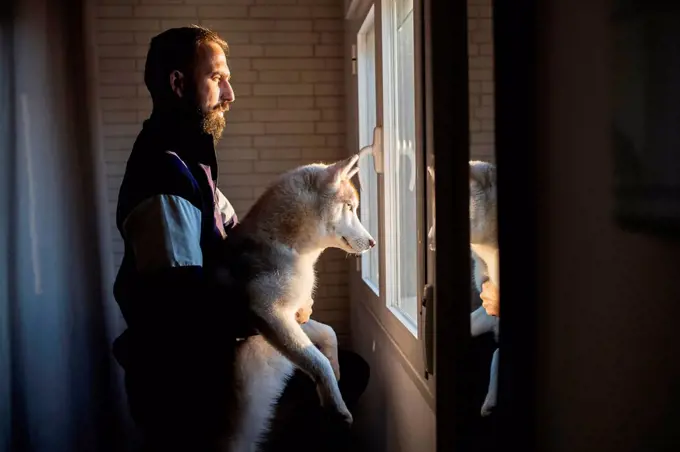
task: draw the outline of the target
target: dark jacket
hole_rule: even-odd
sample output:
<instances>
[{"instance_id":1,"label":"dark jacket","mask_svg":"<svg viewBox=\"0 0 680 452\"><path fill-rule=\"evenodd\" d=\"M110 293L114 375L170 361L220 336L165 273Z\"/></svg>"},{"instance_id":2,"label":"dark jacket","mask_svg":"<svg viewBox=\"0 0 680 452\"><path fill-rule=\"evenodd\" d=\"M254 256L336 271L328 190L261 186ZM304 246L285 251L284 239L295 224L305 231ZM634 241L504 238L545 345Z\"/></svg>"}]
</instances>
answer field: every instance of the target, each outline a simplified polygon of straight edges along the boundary
<instances>
[{"instance_id":1,"label":"dark jacket","mask_svg":"<svg viewBox=\"0 0 680 452\"><path fill-rule=\"evenodd\" d=\"M114 343L114 356L125 370L128 399L134 419L143 427L167 429L176 422L188 429L192 421L196 428L209 429L221 419L215 411L223 406L229 385L228 378L237 328L244 320L242 300L227 293L218 285L215 273L223 257L220 252L224 237L237 223L237 217L228 201L217 189L218 168L213 139L180 117L154 113L145 123L134 144L119 193L116 222L125 245L124 256L114 284L114 295L128 328Z\"/></svg>"}]
</instances>

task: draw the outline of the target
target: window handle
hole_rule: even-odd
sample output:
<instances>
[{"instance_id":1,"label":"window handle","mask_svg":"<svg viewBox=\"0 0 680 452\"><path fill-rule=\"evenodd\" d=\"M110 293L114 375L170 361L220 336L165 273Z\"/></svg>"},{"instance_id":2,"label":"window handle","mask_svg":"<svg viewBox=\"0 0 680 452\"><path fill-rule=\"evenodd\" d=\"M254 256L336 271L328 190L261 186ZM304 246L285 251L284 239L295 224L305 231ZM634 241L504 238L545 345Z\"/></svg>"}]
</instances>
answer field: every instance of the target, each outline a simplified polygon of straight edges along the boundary
<instances>
[{"instance_id":1,"label":"window handle","mask_svg":"<svg viewBox=\"0 0 680 452\"><path fill-rule=\"evenodd\" d=\"M428 246L429 250L433 252L436 251L436 214L435 216L436 208L435 183L435 173L434 166L428 164L427 168L427 172L431 179L431 196L427 196L431 203L431 225L427 234Z\"/></svg>"},{"instance_id":2,"label":"window handle","mask_svg":"<svg viewBox=\"0 0 680 452\"><path fill-rule=\"evenodd\" d=\"M373 139L372 144L363 147L359 152L361 156L368 154L372 154L374 163L374 169L377 174L382 174L384 166L383 165L383 157L382 134L382 129L379 125L373 128Z\"/></svg>"},{"instance_id":3,"label":"window handle","mask_svg":"<svg viewBox=\"0 0 680 452\"><path fill-rule=\"evenodd\" d=\"M417 168L416 167L416 161L415 150L412 141L405 141L398 145L398 157L404 157L408 160L410 167L410 175L408 185L409 192L413 192L415 188L415 180ZM399 168L401 164L401 159L397 157L396 162L396 166L397 174L399 174Z\"/></svg>"}]
</instances>

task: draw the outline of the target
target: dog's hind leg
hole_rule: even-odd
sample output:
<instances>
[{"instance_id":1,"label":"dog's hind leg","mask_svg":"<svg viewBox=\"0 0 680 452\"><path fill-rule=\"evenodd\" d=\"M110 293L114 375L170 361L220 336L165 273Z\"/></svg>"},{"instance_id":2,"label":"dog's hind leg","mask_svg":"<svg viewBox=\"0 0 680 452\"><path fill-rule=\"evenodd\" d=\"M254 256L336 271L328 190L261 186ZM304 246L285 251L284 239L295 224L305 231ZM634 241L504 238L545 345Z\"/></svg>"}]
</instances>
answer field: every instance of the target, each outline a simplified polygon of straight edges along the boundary
<instances>
[{"instance_id":1,"label":"dog's hind leg","mask_svg":"<svg viewBox=\"0 0 680 452\"><path fill-rule=\"evenodd\" d=\"M338 356L338 347L337 336L332 327L317 321L309 319L307 323L302 324L302 329L312 342L329 360L334 371L337 380L340 380L340 370Z\"/></svg>"},{"instance_id":2,"label":"dog's hind leg","mask_svg":"<svg viewBox=\"0 0 680 452\"><path fill-rule=\"evenodd\" d=\"M291 362L275 350L262 336L255 336L248 339L246 343L240 346L236 360L237 372L237 406L234 413L235 419L234 429L229 442L228 452L255 452L269 430L269 424L273 417L276 403L284 389L288 378L292 375L294 368Z\"/></svg>"},{"instance_id":3,"label":"dog's hind leg","mask_svg":"<svg viewBox=\"0 0 680 452\"><path fill-rule=\"evenodd\" d=\"M331 409L348 424L352 424L352 417L342 397L334 371L328 358L319 350L315 346L294 318L294 313L288 313L283 309L271 306L267 309L262 309L257 313L261 320L258 325L258 329L271 345L303 371L315 382L322 406Z\"/></svg>"}]
</instances>

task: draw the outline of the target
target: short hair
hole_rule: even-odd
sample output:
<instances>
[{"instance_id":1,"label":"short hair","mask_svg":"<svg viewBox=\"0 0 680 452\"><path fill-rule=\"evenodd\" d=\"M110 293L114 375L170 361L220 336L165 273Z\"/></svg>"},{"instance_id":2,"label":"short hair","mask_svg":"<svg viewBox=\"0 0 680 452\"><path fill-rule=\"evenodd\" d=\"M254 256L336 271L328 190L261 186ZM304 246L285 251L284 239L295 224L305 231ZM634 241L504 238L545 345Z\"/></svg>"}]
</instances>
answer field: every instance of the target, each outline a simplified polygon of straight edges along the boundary
<instances>
[{"instance_id":1,"label":"short hair","mask_svg":"<svg viewBox=\"0 0 680 452\"><path fill-rule=\"evenodd\" d=\"M158 102L173 92L169 84L169 76L173 71L178 70L184 74L193 76L192 72L195 66L198 49L202 44L210 42L218 44L228 55L228 44L215 32L207 28L197 25L189 26L169 29L157 35L151 39L145 65L144 81L154 103Z\"/></svg>"}]
</instances>

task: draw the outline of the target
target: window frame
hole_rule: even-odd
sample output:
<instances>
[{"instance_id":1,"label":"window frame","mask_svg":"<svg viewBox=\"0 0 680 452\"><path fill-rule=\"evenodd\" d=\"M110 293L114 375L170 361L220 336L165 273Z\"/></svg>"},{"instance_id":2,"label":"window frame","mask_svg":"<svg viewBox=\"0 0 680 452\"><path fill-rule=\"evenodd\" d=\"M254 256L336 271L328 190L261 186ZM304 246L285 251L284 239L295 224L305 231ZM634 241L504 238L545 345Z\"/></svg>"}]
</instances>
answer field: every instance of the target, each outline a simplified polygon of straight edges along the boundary
<instances>
[{"instance_id":1,"label":"window frame","mask_svg":"<svg viewBox=\"0 0 680 452\"><path fill-rule=\"evenodd\" d=\"M400 362L429 404L434 408L435 380L433 375L425 372L425 357L435 352L425 350L426 343L433 347L433 338L426 342L424 319L421 312L424 284L434 284L434 273L428 265L434 255L426 250L426 232L432 223L433 212L425 198L432 195L431 184L426 178L425 163L431 161L431 149L426 148L424 98L425 90L424 81L423 0L413 0L414 42L414 79L416 134L417 229L416 235L418 267L417 292L417 302L418 310L416 328L417 334L403 322L386 301L386 250L380 251L380 284L378 297L362 278L361 259L357 259L356 267L351 276L352 284L352 301L356 300L365 309L361 312L373 317L380 332L386 335L393 347ZM376 122L380 132L384 131L386 105L384 101L386 89L383 83L383 34L384 16L389 10L383 7L388 0L353 0L347 9L346 18L348 22L346 29L350 45L351 63L346 66L351 72L348 94L351 113L348 117L348 153L356 153L359 149L359 131L358 80L360 76L357 61L360 57L358 41L359 33L372 7L374 16L376 69ZM378 205L380 213L378 242L386 245L385 196L385 174L378 173ZM433 335L433 328L428 328L429 333ZM434 322L432 315L429 321Z\"/></svg>"},{"instance_id":2,"label":"window frame","mask_svg":"<svg viewBox=\"0 0 680 452\"><path fill-rule=\"evenodd\" d=\"M375 7L372 3L357 34L356 69L358 94L357 99L358 115L357 119L359 148L372 144L372 138L377 122L377 79L378 61L376 48L376 38ZM369 187L364 187L364 182L369 183L366 179L367 175L375 177L375 206L379 213L380 185L373 158L360 161L359 184L361 204L359 210L359 215L364 225L377 239L380 235L380 227L382 220L378 214L375 218L369 217L371 223L375 221L377 225L376 233L364 219L363 214L370 205L365 198L373 195ZM379 240L375 247L362 255L359 262L362 280L378 297L381 293L380 288L381 277L380 255L383 247ZM373 50L372 54L373 74L373 82L369 82L370 76L362 76L365 60L363 53L368 44L367 39L368 29L372 29L373 35ZM373 127L369 130L361 130L368 125L366 108L373 108ZM375 91L373 95L374 105L367 105L367 87L373 87ZM376 269L379 277L376 282L371 279Z\"/></svg>"},{"instance_id":3,"label":"window frame","mask_svg":"<svg viewBox=\"0 0 680 452\"><path fill-rule=\"evenodd\" d=\"M402 251L396 251L400 240L394 237L399 234L399 208L401 191L399 187L399 175L396 175L398 161L401 157L395 138L399 130L399 115L400 97L404 92L399 92L397 73L397 49L398 45L397 30L398 23L396 19L398 3L405 0L381 0L381 18L383 26L381 32L382 96L383 156L385 177L383 181L383 210L380 216L386 225L383 240L386 257L386 266L380 270L385 273L385 302L387 307L415 338L420 338L419 302L422 298L423 275L426 269L420 249L422 245L422 214L421 199L426 195L420 186L423 179L422 162L418 157L424 150L418 117L418 107L416 101L419 95L415 73L417 69L415 50L416 33L415 24L415 0L413 6L414 62L413 111L415 143L416 187L415 199L416 221L415 241L416 245L416 291L413 302L416 310L415 318L411 318L406 307L401 306L402 299L400 295L399 282ZM389 25L391 33L385 33L385 25Z\"/></svg>"}]
</instances>

